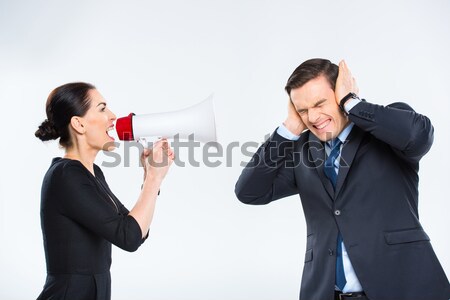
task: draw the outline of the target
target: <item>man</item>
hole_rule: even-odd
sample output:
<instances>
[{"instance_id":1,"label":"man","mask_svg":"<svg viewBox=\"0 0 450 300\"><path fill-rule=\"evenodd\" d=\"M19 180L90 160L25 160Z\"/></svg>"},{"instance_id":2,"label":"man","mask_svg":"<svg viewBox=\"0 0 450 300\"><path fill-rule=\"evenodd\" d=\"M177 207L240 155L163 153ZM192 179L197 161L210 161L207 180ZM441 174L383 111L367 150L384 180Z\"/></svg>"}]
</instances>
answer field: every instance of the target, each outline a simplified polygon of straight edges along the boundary
<instances>
[{"instance_id":1,"label":"man","mask_svg":"<svg viewBox=\"0 0 450 300\"><path fill-rule=\"evenodd\" d=\"M338 66L325 59L311 59L301 64L288 79L286 90L290 98L287 119L257 151L242 173L236 185L236 194L239 200L247 204L266 204L278 199L298 193L301 199L307 224L307 243L300 295L301 300L357 299L383 300L448 300L450 296L450 284L418 219L418 177L419 161L429 150L433 141L433 128L428 118L415 112L405 103L395 103L385 107L367 102L359 98L357 85L344 60Z\"/></svg>"}]
</instances>

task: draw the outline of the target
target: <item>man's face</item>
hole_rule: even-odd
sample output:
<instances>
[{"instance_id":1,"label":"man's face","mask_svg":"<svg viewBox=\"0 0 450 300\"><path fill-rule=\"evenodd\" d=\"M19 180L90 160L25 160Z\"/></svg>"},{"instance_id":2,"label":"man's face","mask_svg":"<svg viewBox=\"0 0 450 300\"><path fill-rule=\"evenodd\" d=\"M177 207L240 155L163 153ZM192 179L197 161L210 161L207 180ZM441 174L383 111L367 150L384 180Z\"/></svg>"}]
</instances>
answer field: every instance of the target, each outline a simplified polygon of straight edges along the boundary
<instances>
[{"instance_id":1,"label":"man's face","mask_svg":"<svg viewBox=\"0 0 450 300\"><path fill-rule=\"evenodd\" d=\"M347 117L343 114L338 105L335 98L335 94L327 80L324 76L320 76L309 81L301 87L291 90L290 95L291 99L305 126L318 138L322 141L327 141L333 139L339 135L349 122Z\"/></svg>"}]
</instances>

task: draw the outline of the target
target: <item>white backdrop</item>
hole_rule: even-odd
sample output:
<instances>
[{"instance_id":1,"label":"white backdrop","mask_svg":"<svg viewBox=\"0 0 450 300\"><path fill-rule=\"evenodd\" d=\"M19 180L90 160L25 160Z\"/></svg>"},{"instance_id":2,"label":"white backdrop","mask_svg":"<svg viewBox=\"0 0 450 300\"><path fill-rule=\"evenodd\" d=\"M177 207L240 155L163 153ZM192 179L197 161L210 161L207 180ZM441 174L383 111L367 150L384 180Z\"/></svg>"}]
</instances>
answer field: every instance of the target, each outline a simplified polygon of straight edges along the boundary
<instances>
[{"instance_id":1,"label":"white backdrop","mask_svg":"<svg viewBox=\"0 0 450 300\"><path fill-rule=\"evenodd\" d=\"M450 4L448 0L422 1L240 1L122 1L0 0L0 86L2 139L1 144L2 171L0 175L0 299L34 299L39 293L45 281L45 264L39 215L40 185L52 157L61 155L56 142L44 144L34 137L34 132L45 117L45 100L50 91L57 86L71 81L87 81L95 84L116 114L161 112L185 108L202 100L214 92L219 141L225 146L232 142L261 141L285 118L286 96L283 89L288 76L302 61L314 57L328 58L336 63L345 58L358 81L361 95L369 101L382 104L403 100L431 119L435 127L435 142L431 151L422 161L420 173L420 217L446 273L450 275L449 205L447 188L449 180L450 159L444 158L450 148L449 136ZM234 185L242 169L239 163L249 159L235 147L220 167L172 167L163 185L149 239L136 253L127 253L117 248L113 250L113 299L201 300L298 299L305 246L305 223L299 199L296 195L262 207L244 206L234 196ZM143 173L134 160L130 167L102 168L112 189L130 209L137 198ZM99 155L97 164L106 157Z\"/></svg>"}]
</instances>

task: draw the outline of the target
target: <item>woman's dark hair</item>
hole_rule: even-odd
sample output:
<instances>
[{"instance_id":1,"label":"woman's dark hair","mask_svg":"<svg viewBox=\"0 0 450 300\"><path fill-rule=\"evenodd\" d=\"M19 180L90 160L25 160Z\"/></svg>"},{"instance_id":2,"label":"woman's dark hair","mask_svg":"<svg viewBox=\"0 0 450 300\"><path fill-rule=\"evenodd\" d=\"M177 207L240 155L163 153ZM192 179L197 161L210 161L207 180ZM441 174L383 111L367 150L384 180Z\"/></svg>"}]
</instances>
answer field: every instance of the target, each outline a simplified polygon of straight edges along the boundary
<instances>
[{"instance_id":1,"label":"woman's dark hair","mask_svg":"<svg viewBox=\"0 0 450 300\"><path fill-rule=\"evenodd\" d=\"M292 89L298 88L304 85L309 81L318 77L324 75L333 90L335 90L335 85L338 74L339 68L336 64L334 64L330 61L325 59L315 58L316 59L311 59L304 62L299 66L297 67L289 78L286 85L285 89L289 96Z\"/></svg>"},{"instance_id":2,"label":"woman's dark hair","mask_svg":"<svg viewBox=\"0 0 450 300\"><path fill-rule=\"evenodd\" d=\"M59 142L61 146L68 148L72 146L69 130L69 124L73 116L84 116L90 107L90 100L88 94L89 91L96 88L92 84L80 82L69 83L56 88L49 94L46 104L46 112L47 118L39 127L35 134L36 137L43 141L53 140L59 138L60 138Z\"/></svg>"}]
</instances>

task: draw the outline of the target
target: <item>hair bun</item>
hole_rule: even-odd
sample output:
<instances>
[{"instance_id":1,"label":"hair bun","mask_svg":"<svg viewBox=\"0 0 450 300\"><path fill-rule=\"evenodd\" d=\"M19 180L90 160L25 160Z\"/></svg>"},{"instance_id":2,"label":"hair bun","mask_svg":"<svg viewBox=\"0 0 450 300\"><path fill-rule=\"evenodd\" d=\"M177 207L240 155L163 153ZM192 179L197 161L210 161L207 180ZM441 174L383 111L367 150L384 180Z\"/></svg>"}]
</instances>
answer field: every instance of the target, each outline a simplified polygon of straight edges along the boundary
<instances>
[{"instance_id":1,"label":"hair bun","mask_svg":"<svg viewBox=\"0 0 450 300\"><path fill-rule=\"evenodd\" d=\"M60 135L57 130L53 123L47 119L46 119L39 127L35 134L36 137L43 141L54 140L60 137Z\"/></svg>"}]
</instances>

